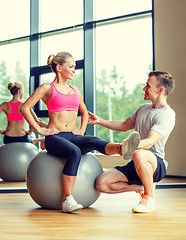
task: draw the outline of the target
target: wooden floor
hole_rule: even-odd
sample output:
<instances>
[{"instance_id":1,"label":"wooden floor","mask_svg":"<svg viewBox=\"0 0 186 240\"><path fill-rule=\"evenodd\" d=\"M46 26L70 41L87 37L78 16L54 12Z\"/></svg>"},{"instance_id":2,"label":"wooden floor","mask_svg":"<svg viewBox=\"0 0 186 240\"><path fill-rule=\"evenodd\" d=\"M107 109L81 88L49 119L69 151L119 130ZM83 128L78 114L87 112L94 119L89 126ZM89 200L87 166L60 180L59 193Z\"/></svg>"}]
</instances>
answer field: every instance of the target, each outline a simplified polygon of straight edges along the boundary
<instances>
[{"instance_id":1,"label":"wooden floor","mask_svg":"<svg viewBox=\"0 0 186 240\"><path fill-rule=\"evenodd\" d=\"M80 240L105 240L142 239L165 240L169 239L176 240L181 239L186 240L186 188L176 188L172 189L155 189L155 198L158 209L156 212L145 214L132 214L131 209L139 202L139 198L137 194L133 192L112 195L102 194L94 204L90 208L81 210L75 213L69 214L65 214L60 211L41 209L30 197L28 193L16 193L0 194L0 240L47 240L51 239Z\"/></svg>"}]
</instances>

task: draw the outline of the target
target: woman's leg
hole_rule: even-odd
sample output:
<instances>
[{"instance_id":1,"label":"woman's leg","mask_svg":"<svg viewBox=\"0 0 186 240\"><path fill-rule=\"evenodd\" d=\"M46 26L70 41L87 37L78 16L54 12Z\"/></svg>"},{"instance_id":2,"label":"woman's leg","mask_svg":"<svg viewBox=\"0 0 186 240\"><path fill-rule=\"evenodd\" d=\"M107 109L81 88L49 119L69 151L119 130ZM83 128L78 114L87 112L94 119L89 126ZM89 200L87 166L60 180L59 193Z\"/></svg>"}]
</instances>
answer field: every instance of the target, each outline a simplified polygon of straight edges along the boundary
<instances>
[{"instance_id":1,"label":"woman's leg","mask_svg":"<svg viewBox=\"0 0 186 240\"><path fill-rule=\"evenodd\" d=\"M47 136L45 139L45 146L48 153L57 157L66 159L66 161L63 172L65 175L72 176L76 176L79 165L81 158L81 152L79 148L71 142L63 137L62 136L64 135L60 134L55 134L57 135Z\"/></svg>"},{"instance_id":2,"label":"woman's leg","mask_svg":"<svg viewBox=\"0 0 186 240\"><path fill-rule=\"evenodd\" d=\"M63 172L62 181L63 193L63 197L62 201L65 202L66 198L72 194L73 189L75 182L78 168L81 158L81 153L80 149L68 140L62 137L60 137L60 134L56 134L58 135L47 136L45 140L46 151L47 150L49 154L62 158L66 159L66 161ZM82 208L76 203L77 207L75 210L73 205L72 211ZM64 211L68 211L71 212L70 207L66 206L66 210Z\"/></svg>"},{"instance_id":3,"label":"woman's leg","mask_svg":"<svg viewBox=\"0 0 186 240\"><path fill-rule=\"evenodd\" d=\"M101 153L108 155L119 154L121 155L121 144L117 143L112 143L93 136L89 136L75 135L72 141L81 151L82 154L96 150L100 152Z\"/></svg>"}]
</instances>

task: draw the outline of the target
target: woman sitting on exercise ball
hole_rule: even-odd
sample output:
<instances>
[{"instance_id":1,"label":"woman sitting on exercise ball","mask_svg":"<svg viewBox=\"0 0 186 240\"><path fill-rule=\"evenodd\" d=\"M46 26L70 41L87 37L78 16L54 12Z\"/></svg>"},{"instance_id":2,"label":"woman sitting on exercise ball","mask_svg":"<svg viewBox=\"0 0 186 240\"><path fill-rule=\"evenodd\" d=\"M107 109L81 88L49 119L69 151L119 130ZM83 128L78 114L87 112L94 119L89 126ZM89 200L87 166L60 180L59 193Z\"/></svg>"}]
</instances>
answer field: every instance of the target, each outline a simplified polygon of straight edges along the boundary
<instances>
[{"instance_id":1,"label":"woman sitting on exercise ball","mask_svg":"<svg viewBox=\"0 0 186 240\"><path fill-rule=\"evenodd\" d=\"M0 113L3 112L6 114L7 118L7 122L8 122L6 130L2 130L0 127L0 134L4 134L4 144L18 142L23 142L34 143L35 140L30 137L30 134L35 130L31 127L29 131L25 131L25 119L22 114L21 115L20 109L23 103L21 101L23 97L24 91L23 85L19 82L13 82L15 83L10 83L8 84L8 88L13 97L12 97L11 101L7 102L3 102L0 106ZM47 125L42 120L38 119L36 115L33 111L32 108L30 111L36 122L37 121L41 126L45 127ZM44 140L39 140L42 141Z\"/></svg>"},{"instance_id":2,"label":"woman sitting on exercise ball","mask_svg":"<svg viewBox=\"0 0 186 240\"><path fill-rule=\"evenodd\" d=\"M70 212L81 209L83 206L77 203L73 197L72 193L76 178L78 169L82 154L95 150L108 155L118 154L122 155L123 150L121 144L104 141L96 137L84 135L88 121L88 112L79 89L68 84L66 80L72 80L74 76L76 64L72 55L67 52L61 52L56 55L49 55L47 63L55 74L54 82L41 84L30 97L26 101L22 106L21 111L27 121L34 129L38 133L45 136L45 146L48 153L67 160L66 161L63 171L62 180L62 192L63 190L62 209L63 212ZM49 114L49 122L46 129L40 127L31 114L30 109L41 99L46 104ZM78 109L81 113L81 125L79 129L76 128Z\"/></svg>"}]
</instances>

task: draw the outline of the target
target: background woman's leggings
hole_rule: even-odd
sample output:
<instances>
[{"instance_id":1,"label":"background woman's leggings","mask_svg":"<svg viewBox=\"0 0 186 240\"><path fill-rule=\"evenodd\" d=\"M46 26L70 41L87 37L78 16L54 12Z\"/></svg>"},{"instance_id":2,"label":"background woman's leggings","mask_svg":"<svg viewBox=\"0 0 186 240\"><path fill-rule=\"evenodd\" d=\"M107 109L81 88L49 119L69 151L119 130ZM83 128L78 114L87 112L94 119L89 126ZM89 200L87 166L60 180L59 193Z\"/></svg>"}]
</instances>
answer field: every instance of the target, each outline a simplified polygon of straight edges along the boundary
<instances>
[{"instance_id":1,"label":"background woman's leggings","mask_svg":"<svg viewBox=\"0 0 186 240\"><path fill-rule=\"evenodd\" d=\"M74 135L73 133L69 132L61 132L59 133L54 135L46 136L45 139L45 146L48 153L55 156L66 159L66 163L64 167L63 174L71 176L76 176L77 174L78 168L81 158L81 154L83 154L96 150L106 155L105 150L105 146L106 146L108 142L93 136L79 135Z\"/></svg>"},{"instance_id":2,"label":"background woman's leggings","mask_svg":"<svg viewBox=\"0 0 186 240\"><path fill-rule=\"evenodd\" d=\"M4 135L3 141L4 143L5 144L19 142L24 142L33 143L33 141L29 135L27 133L25 136L13 137Z\"/></svg>"}]
</instances>

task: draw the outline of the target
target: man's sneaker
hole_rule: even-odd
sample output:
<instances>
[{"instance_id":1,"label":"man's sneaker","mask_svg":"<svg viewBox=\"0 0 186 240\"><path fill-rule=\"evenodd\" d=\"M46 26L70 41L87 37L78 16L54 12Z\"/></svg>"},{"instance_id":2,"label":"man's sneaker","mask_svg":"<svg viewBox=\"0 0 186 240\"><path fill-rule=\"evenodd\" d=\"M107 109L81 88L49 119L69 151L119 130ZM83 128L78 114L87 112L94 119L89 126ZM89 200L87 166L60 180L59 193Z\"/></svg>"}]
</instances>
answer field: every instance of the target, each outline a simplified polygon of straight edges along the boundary
<instances>
[{"instance_id":1,"label":"man's sneaker","mask_svg":"<svg viewBox=\"0 0 186 240\"><path fill-rule=\"evenodd\" d=\"M121 144L121 149L123 157L126 160L128 160L132 158L134 152L138 146L140 142L140 136L138 132L136 131L134 131L129 137L128 139L124 139Z\"/></svg>"},{"instance_id":2,"label":"man's sneaker","mask_svg":"<svg viewBox=\"0 0 186 240\"><path fill-rule=\"evenodd\" d=\"M144 193L140 192L136 192L138 195L139 193L140 198L140 202L141 200L144 196Z\"/></svg>"},{"instance_id":3,"label":"man's sneaker","mask_svg":"<svg viewBox=\"0 0 186 240\"><path fill-rule=\"evenodd\" d=\"M154 201L151 197L147 195L143 195L141 200L139 204L134 208L131 210L135 213L148 213L156 210L155 202Z\"/></svg>"},{"instance_id":4,"label":"man's sneaker","mask_svg":"<svg viewBox=\"0 0 186 240\"><path fill-rule=\"evenodd\" d=\"M62 210L64 213L68 213L82 209L83 207L82 205L77 203L74 199L72 195L68 195L70 196L67 196L65 200L62 204Z\"/></svg>"}]
</instances>

